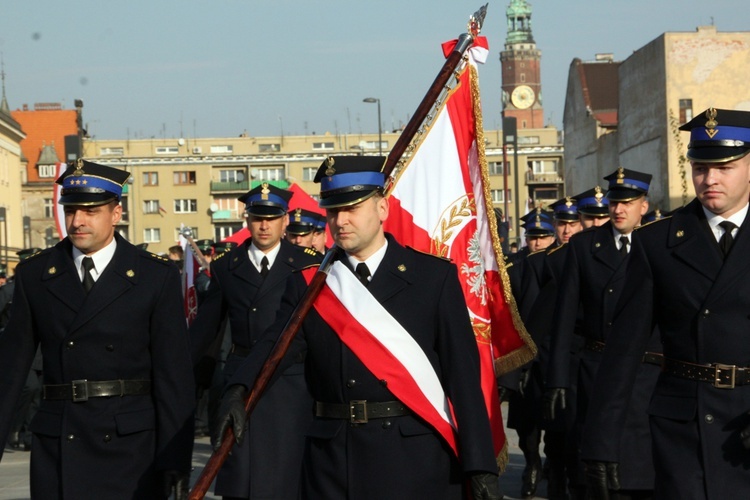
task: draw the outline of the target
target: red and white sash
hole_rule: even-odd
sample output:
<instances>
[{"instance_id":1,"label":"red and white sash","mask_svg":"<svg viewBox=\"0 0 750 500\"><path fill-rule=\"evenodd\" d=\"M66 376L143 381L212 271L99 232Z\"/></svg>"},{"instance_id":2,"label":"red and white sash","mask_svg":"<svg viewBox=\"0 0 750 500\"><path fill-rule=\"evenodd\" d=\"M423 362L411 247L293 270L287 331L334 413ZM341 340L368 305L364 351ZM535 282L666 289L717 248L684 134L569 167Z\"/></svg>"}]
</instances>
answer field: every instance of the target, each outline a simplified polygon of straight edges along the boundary
<instances>
[{"instance_id":1,"label":"red and white sash","mask_svg":"<svg viewBox=\"0 0 750 500\"><path fill-rule=\"evenodd\" d=\"M314 302L315 309L322 318L374 376L388 381L388 388L401 402L435 429L445 440L457 456L456 431L450 404L434 369L421 347L414 339L369 292L345 265L338 261L331 268L324 287ZM315 267L302 272L309 284L316 271Z\"/></svg>"}]
</instances>

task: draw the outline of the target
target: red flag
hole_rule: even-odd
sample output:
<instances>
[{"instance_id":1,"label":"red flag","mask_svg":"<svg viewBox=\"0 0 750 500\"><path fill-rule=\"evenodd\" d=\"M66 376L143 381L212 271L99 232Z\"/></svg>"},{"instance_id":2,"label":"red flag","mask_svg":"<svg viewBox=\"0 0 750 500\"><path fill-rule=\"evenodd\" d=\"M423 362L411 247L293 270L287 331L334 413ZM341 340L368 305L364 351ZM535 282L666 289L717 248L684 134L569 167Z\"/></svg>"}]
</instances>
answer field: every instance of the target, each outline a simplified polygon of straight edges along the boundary
<instances>
[{"instance_id":1,"label":"red flag","mask_svg":"<svg viewBox=\"0 0 750 500\"><path fill-rule=\"evenodd\" d=\"M536 347L523 326L509 287L503 259L495 218L487 215L493 213L484 143L477 68L475 63L486 60L488 50L486 38L478 37L468 52L469 63L458 71L458 82L443 101L417 148L399 175L390 196L390 214L384 228L400 241L416 249L452 259L457 265L480 355L482 386L493 431L496 456L501 470L507 462L507 450L497 391L496 373L505 373L531 360L536 355Z\"/></svg>"}]
</instances>

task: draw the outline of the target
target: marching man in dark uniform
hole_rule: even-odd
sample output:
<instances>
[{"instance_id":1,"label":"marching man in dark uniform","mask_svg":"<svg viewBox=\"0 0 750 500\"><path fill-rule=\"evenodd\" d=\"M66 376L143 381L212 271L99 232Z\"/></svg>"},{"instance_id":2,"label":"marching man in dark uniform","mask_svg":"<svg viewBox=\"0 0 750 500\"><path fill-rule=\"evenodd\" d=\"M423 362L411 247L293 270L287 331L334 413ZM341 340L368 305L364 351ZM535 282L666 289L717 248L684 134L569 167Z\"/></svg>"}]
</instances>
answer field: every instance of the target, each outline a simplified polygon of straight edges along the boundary
<instances>
[{"instance_id":1,"label":"marching man in dark uniform","mask_svg":"<svg viewBox=\"0 0 750 500\"><path fill-rule=\"evenodd\" d=\"M550 420L567 405L567 389L572 386L570 369L576 330L584 336L584 345L581 355L577 380L575 433L580 447L582 426L586 419L588 403L605 344L611 335L611 323L624 278L624 266L633 238L633 231L648 210L647 194L652 175L622 168L605 177L609 181L608 192L610 222L585 230L571 238L567 247L566 270L558 289L555 311L556 322L552 329L550 358L546 383L545 402L545 413ZM621 498L649 498L653 485L653 467L649 453L650 441L645 408L658 371L649 365L643 365L639 377L639 385L631 388L634 393L628 416L628 425L615 437L623 443L623 454L620 462ZM582 322L578 317L582 307Z\"/></svg>"},{"instance_id":2,"label":"marching man in dark uniform","mask_svg":"<svg viewBox=\"0 0 750 500\"><path fill-rule=\"evenodd\" d=\"M289 223L286 229L286 240L293 244L305 248L313 248L314 233L316 222L316 218L317 214L308 210L300 208L288 211Z\"/></svg>"},{"instance_id":3,"label":"marching man in dark uniform","mask_svg":"<svg viewBox=\"0 0 750 500\"><path fill-rule=\"evenodd\" d=\"M308 430L302 484L303 499L379 499L402 498L463 499L468 479L475 499L501 499L489 422L480 387L478 351L454 264L401 246L382 229L389 212L388 200L383 196L383 157L329 157L320 168L315 180L322 183L320 205L327 210L327 220L341 252L331 268L326 287L306 319L279 369L289 365L306 352L306 376L315 401L314 420ZM232 380L222 403L220 434L231 425L238 440L243 438L244 409L241 401L287 320L306 288L311 269L291 276L277 320Z\"/></svg>"},{"instance_id":4,"label":"marching man in dark uniform","mask_svg":"<svg viewBox=\"0 0 750 500\"><path fill-rule=\"evenodd\" d=\"M231 379L240 364L254 349L265 329L273 323L289 275L295 270L318 263L322 260L313 249L294 246L282 237L289 221L287 210L293 192L263 183L239 198L246 206L247 223L252 236L234 250L216 257L211 266L211 281L207 294L190 329L194 359L198 360L219 335L223 335L224 318L229 317L232 344L224 370L225 381ZM300 357L286 369L258 407L249 425L249 439L240 446L236 446L218 474L215 493L226 498L297 499L304 444L304 432L311 419L312 401L307 390L303 372L304 358Z\"/></svg>"},{"instance_id":5,"label":"marching man in dark uniform","mask_svg":"<svg viewBox=\"0 0 750 500\"><path fill-rule=\"evenodd\" d=\"M54 247L36 254L18 265L11 319L0 340L0 436L6 437L16 400L24 383L39 343L43 354L44 380L41 405L32 422L31 494L33 498L77 498L138 499L166 498L175 486L181 498L186 498L193 441L194 390L189 341L186 330L178 269L165 259L135 248L114 231L123 214L119 201L128 172L80 160L57 180L62 186L60 202L64 207L68 236Z\"/></svg>"},{"instance_id":6,"label":"marching man in dark uniform","mask_svg":"<svg viewBox=\"0 0 750 500\"><path fill-rule=\"evenodd\" d=\"M316 213L314 216L315 221L314 226L312 247L320 253L325 254L329 248L326 245L327 241L326 224L326 220L325 216Z\"/></svg>"},{"instance_id":7,"label":"marching man in dark uniform","mask_svg":"<svg viewBox=\"0 0 750 500\"><path fill-rule=\"evenodd\" d=\"M750 232L747 214L750 191L750 112L710 108L680 128L691 132L687 155L690 161L696 198L684 207L638 231L628 265L627 278L597 380L582 449L583 457L602 470L616 470L621 443L611 437L620 435L645 346L654 324L658 325L664 354L660 375L648 407L652 434L657 499L710 499L747 498L750 487L750 343L747 338L750 327ZM598 488L596 498L607 498L606 477L602 477L605 488Z\"/></svg>"}]
</instances>

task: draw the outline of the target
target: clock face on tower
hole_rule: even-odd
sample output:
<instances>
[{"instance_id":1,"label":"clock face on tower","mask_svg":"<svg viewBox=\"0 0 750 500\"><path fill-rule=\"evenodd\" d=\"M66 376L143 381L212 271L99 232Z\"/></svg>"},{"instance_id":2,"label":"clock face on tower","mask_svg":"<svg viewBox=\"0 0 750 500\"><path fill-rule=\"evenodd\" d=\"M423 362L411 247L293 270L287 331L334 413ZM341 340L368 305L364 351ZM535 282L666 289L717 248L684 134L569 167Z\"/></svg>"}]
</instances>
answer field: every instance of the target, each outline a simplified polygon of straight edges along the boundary
<instances>
[{"instance_id":1,"label":"clock face on tower","mask_svg":"<svg viewBox=\"0 0 750 500\"><path fill-rule=\"evenodd\" d=\"M535 96L533 89L525 85L521 85L514 89L511 95L511 100L514 106L519 109L526 109L530 107L534 102Z\"/></svg>"}]
</instances>

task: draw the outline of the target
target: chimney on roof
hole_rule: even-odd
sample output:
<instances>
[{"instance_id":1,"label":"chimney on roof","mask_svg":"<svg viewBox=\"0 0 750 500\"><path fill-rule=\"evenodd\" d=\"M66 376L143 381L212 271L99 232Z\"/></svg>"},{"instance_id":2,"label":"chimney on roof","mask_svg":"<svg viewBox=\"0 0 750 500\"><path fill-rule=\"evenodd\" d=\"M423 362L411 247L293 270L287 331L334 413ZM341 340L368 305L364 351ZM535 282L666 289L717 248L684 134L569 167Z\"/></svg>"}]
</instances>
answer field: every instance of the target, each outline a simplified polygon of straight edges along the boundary
<instances>
[{"instance_id":1,"label":"chimney on roof","mask_svg":"<svg viewBox=\"0 0 750 500\"><path fill-rule=\"evenodd\" d=\"M595 61L600 62L612 62L614 61L614 57L613 53L599 53L595 54Z\"/></svg>"}]
</instances>

